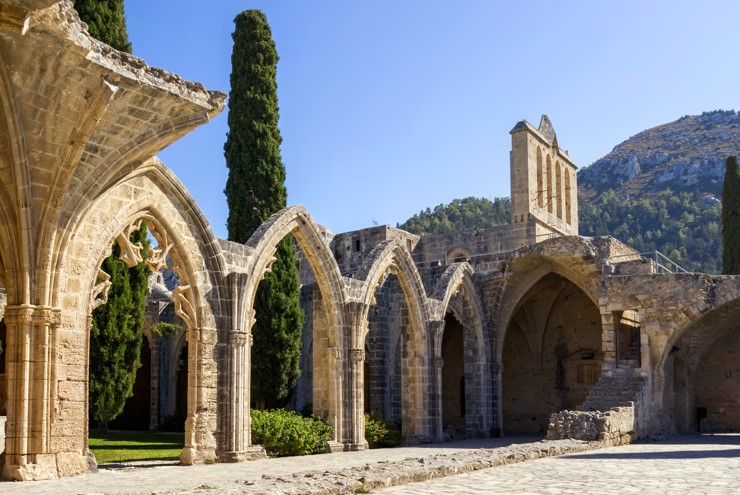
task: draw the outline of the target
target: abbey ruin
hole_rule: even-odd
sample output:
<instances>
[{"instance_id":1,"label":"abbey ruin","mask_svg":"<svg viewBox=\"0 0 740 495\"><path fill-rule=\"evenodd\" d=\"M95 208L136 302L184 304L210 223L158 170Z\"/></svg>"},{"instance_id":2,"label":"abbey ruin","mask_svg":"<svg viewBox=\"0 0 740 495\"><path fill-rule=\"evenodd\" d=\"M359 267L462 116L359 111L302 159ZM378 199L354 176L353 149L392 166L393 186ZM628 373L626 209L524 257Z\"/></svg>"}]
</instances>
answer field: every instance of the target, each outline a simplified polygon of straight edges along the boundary
<instances>
[{"instance_id":1,"label":"abbey ruin","mask_svg":"<svg viewBox=\"0 0 740 495\"><path fill-rule=\"evenodd\" d=\"M170 306L185 328L167 343L148 332L150 382L169 390L165 401L152 392L147 422L153 427L179 407L186 410L184 464L245 460L259 451L250 438L250 360L254 291L271 264L277 242L291 234L299 247L306 322L297 406L311 402L315 413L335 427L330 450L364 450L364 413L369 410L401 423L407 443L545 431L551 414L565 409L604 410L630 403L634 408L634 436L709 428L720 431L740 429L740 277L670 272L659 260L643 257L613 237L579 237L576 169L546 116L537 128L523 120L512 128L511 172L512 218L510 226L457 234L421 237L387 226L334 235L318 225L301 205L275 213L243 246L217 238L183 185L154 154L223 110L225 94L211 91L91 39L68 0L5 0L0 8L0 284L3 288L0 369L0 415L6 418L0 467L4 479L39 480L88 472L88 332L92 309L106 302L109 281L99 267L117 239L123 259L132 266L142 259L127 235L145 221L157 243L148 261L152 270L177 274L178 284L168 289L161 281L152 285L149 322Z\"/></svg>"}]
</instances>

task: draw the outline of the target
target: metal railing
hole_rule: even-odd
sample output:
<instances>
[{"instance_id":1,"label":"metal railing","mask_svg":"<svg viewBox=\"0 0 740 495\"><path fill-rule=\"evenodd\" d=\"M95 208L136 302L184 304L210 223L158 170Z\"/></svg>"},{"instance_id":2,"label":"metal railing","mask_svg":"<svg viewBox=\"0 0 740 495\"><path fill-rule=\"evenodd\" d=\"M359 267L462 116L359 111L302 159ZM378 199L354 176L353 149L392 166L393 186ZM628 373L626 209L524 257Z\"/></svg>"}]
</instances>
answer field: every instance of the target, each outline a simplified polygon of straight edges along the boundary
<instances>
[{"instance_id":1,"label":"metal railing","mask_svg":"<svg viewBox=\"0 0 740 495\"><path fill-rule=\"evenodd\" d=\"M640 253L627 254L610 258L610 265L604 265L603 274L614 275L616 273L609 273L605 270L609 267L615 268L617 265L634 261L640 261L644 263L649 261L649 273L660 274L691 273L659 251L658 250ZM629 275L634 273L626 273L623 275Z\"/></svg>"}]
</instances>

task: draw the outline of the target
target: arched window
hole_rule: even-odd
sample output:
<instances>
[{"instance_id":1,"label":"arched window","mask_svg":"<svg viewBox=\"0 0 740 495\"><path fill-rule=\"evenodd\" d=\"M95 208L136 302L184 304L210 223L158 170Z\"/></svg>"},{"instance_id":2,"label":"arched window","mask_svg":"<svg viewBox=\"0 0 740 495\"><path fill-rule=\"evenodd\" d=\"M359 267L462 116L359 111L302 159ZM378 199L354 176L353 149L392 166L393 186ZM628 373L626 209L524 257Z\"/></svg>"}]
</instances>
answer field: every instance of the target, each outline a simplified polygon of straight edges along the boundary
<instances>
[{"instance_id":1,"label":"arched window","mask_svg":"<svg viewBox=\"0 0 740 495\"><path fill-rule=\"evenodd\" d=\"M536 156L537 164L536 175L537 187L536 191L537 203L538 207L544 207L544 197L543 178L542 159L542 155L540 147L538 145L537 150L537 158Z\"/></svg>"},{"instance_id":2,"label":"arched window","mask_svg":"<svg viewBox=\"0 0 740 495\"><path fill-rule=\"evenodd\" d=\"M549 213L553 213L553 200L552 177L552 165L551 160L549 155L547 155L546 160L546 171L547 193L547 210Z\"/></svg>"},{"instance_id":3,"label":"arched window","mask_svg":"<svg viewBox=\"0 0 740 495\"><path fill-rule=\"evenodd\" d=\"M561 163L557 160L555 167L556 185L555 189L556 193L555 199L557 207L556 208L556 214L559 219L563 219L562 212L562 203L563 195L561 177Z\"/></svg>"},{"instance_id":4,"label":"arched window","mask_svg":"<svg viewBox=\"0 0 740 495\"><path fill-rule=\"evenodd\" d=\"M571 224L571 195L570 176L570 172L566 167L564 175L565 191L564 193L565 197L565 220L567 224Z\"/></svg>"}]
</instances>

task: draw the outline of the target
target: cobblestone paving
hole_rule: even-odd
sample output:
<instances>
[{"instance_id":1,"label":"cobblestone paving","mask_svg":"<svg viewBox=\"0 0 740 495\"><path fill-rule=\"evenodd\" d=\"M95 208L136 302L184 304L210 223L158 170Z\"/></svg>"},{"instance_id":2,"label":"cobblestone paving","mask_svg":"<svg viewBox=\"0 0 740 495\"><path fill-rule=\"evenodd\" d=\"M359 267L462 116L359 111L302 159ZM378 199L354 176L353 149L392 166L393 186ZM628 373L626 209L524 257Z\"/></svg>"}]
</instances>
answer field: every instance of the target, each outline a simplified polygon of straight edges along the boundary
<instances>
[{"instance_id":1,"label":"cobblestone paving","mask_svg":"<svg viewBox=\"0 0 740 495\"><path fill-rule=\"evenodd\" d=\"M486 493L507 494L571 494L588 495L645 494L700 494L723 495L740 493L740 435L704 435L673 437L660 442L641 443L557 457L546 458L408 485L379 490L373 493L415 495L474 494Z\"/></svg>"},{"instance_id":2,"label":"cobblestone paving","mask_svg":"<svg viewBox=\"0 0 740 495\"><path fill-rule=\"evenodd\" d=\"M663 441L594 450L598 445L568 440L546 442L525 438L478 440L426 446L265 460L239 464L220 464L183 467L171 465L153 465L102 470L96 474L50 481L20 483L0 482L1 495L126 494L194 494L205 495L228 493L297 494L301 493L322 494L354 493L360 486L372 487L371 493L422 495L487 493L508 494L645 494L740 494L740 435L703 436L674 437ZM438 479L389 488L377 488L416 480L421 481L430 478ZM552 457L564 452L579 453ZM443 477L457 472L470 473Z\"/></svg>"}]
</instances>

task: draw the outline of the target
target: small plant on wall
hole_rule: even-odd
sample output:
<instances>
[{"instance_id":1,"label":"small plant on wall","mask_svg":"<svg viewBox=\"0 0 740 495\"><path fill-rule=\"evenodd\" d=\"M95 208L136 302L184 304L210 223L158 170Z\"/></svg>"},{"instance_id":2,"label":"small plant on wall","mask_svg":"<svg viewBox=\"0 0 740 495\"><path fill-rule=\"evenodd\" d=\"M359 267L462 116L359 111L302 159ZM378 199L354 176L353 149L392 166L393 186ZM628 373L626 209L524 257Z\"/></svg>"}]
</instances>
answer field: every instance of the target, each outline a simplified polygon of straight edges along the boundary
<instances>
[{"instance_id":1,"label":"small plant on wall","mask_svg":"<svg viewBox=\"0 0 740 495\"><path fill-rule=\"evenodd\" d=\"M165 322L158 322L151 327L152 334L153 334L161 338L164 338L177 335L182 328L182 326L177 324Z\"/></svg>"}]
</instances>

